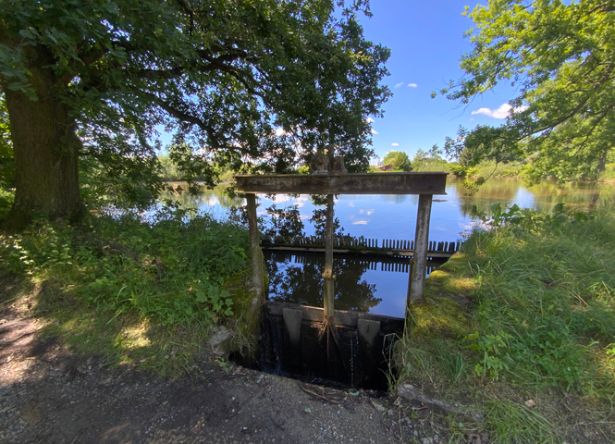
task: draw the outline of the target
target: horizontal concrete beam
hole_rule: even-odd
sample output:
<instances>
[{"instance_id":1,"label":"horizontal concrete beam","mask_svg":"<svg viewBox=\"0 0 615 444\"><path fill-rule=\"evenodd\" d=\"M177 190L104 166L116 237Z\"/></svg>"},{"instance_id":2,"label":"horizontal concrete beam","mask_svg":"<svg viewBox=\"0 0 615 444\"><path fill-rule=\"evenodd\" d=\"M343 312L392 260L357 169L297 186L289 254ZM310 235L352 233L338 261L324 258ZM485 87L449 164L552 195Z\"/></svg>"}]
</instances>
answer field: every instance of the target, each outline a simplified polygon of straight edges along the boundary
<instances>
[{"instance_id":1,"label":"horizontal concrete beam","mask_svg":"<svg viewBox=\"0 0 615 444\"><path fill-rule=\"evenodd\" d=\"M383 327L387 325L387 328L392 325L401 330L403 330L405 320L402 318L388 316L362 312L339 310L336 309L334 318L336 326L352 328L356 328L358 324L358 319L363 319L380 322ZM324 322L324 309L320 307L316 307L277 301L267 301L266 308L270 315L283 316L284 309L298 310L302 312L302 322Z\"/></svg>"},{"instance_id":2,"label":"horizontal concrete beam","mask_svg":"<svg viewBox=\"0 0 615 444\"><path fill-rule=\"evenodd\" d=\"M241 175L235 176L237 191L251 193L279 193L302 194L446 194L445 189L447 172L410 173L370 173L298 175L294 174L278 175Z\"/></svg>"}]
</instances>

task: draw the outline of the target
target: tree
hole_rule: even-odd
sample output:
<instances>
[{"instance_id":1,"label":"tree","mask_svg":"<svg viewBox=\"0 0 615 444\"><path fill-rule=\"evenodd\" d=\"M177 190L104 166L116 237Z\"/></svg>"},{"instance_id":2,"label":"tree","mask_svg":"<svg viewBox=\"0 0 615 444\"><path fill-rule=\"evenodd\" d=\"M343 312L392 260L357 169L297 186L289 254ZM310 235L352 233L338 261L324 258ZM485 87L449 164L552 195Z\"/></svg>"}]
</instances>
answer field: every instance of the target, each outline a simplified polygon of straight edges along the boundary
<instances>
[{"instance_id":1,"label":"tree","mask_svg":"<svg viewBox=\"0 0 615 444\"><path fill-rule=\"evenodd\" d=\"M489 147L489 140L498 141L499 146L513 151L519 149L517 142L522 141L523 155L529 160L530 172L532 178L553 177L560 180L595 179L604 169L608 154L613 149L615 137L615 121L613 117L615 105L615 25L613 3L607 0L582 0L577 2L504 0L491 0L485 5L477 5L469 14L477 27L469 32L474 49L460 61L466 75L458 84L444 90L450 98L468 103L475 96L489 90L502 81L510 81L520 93L509 102L513 111L502 129L478 128L475 147Z\"/></svg>"},{"instance_id":2,"label":"tree","mask_svg":"<svg viewBox=\"0 0 615 444\"><path fill-rule=\"evenodd\" d=\"M214 180L211 163L230 165L237 170L247 163L254 169L284 170L299 157L330 148L344 155L349 170L367 168L369 158L370 126L366 115L381 115L381 106L390 93L381 83L389 50L365 40L356 16L369 13L367 0L350 2L325 0L286 1L262 0L142 0L114 0L87 2L77 0L0 0L0 85L6 97L15 157L16 191L13 219L27 219L37 212L53 217L78 218L82 207L79 189L79 156L95 160L106 177L128 177L140 182L155 174L158 166L155 156L156 142L161 128L174 134L175 157L182 156Z\"/></svg>"},{"instance_id":3,"label":"tree","mask_svg":"<svg viewBox=\"0 0 615 444\"><path fill-rule=\"evenodd\" d=\"M471 131L459 126L456 138L445 137L444 150L449 158L455 160L464 168L475 166L479 164L482 160L491 160L497 163L504 163L519 160L523 154L515 132L506 127L492 127L479 125Z\"/></svg>"},{"instance_id":4,"label":"tree","mask_svg":"<svg viewBox=\"0 0 615 444\"><path fill-rule=\"evenodd\" d=\"M398 171L411 171L412 168L410 160L408 156L405 152L399 151L389 151L385 156L383 160L383 165L388 167L393 170Z\"/></svg>"}]
</instances>

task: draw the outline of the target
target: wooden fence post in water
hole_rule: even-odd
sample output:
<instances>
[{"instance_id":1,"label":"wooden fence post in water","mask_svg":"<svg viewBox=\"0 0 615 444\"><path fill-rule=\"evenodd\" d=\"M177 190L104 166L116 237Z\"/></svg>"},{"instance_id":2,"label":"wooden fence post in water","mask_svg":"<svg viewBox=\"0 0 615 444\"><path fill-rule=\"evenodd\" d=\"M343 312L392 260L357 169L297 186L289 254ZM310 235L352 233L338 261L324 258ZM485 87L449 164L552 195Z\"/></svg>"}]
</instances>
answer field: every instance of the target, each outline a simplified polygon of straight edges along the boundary
<instances>
[{"instance_id":1,"label":"wooden fence post in water","mask_svg":"<svg viewBox=\"0 0 615 444\"><path fill-rule=\"evenodd\" d=\"M260 237L258 228L256 208L256 198L255 194L250 193L246 194L248 223L249 225L249 234L250 254L252 273L251 283L253 295L251 305L254 312L264 301L264 276L263 257L260 242Z\"/></svg>"},{"instance_id":2,"label":"wooden fence post in water","mask_svg":"<svg viewBox=\"0 0 615 444\"><path fill-rule=\"evenodd\" d=\"M325 322L333 322L334 314L334 287L333 264L333 216L334 212L333 208L334 204L334 198L332 194L327 194L327 201L325 235L325 262L323 274L324 282L325 286L324 291L324 299L323 303L324 313L324 318Z\"/></svg>"},{"instance_id":3,"label":"wooden fence post in water","mask_svg":"<svg viewBox=\"0 0 615 444\"><path fill-rule=\"evenodd\" d=\"M412 303L422 300L424 291L424 285L426 266L428 243L430 217L432 202L432 195L426 194L420 194L419 197L415 237L415 249L411 264L407 302L407 310L409 310Z\"/></svg>"}]
</instances>

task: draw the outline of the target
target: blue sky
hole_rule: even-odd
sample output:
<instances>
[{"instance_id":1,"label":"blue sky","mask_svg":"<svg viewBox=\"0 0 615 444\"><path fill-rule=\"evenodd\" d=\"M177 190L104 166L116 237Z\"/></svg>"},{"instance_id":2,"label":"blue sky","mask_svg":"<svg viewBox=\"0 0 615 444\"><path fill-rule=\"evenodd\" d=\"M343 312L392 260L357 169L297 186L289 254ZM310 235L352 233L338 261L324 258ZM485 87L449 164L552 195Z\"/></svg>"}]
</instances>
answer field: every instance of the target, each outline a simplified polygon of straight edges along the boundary
<instances>
[{"instance_id":1,"label":"blue sky","mask_svg":"<svg viewBox=\"0 0 615 444\"><path fill-rule=\"evenodd\" d=\"M442 145L445 136L455 136L459 124L471 129L478 124L498 125L504 122L507 101L516 96L510 86L504 85L475 99L468 106L449 100L442 96L431 99L431 91L437 91L448 84L449 80L457 80L463 75L458 63L462 55L471 49L469 39L463 37L465 31L472 27L472 20L462 15L466 4L472 7L477 3L451 0L372 0L371 5L373 16L362 20L366 37L391 49L391 55L387 65L391 75L385 81L394 94L384 106L385 114L383 118L376 118L374 124L373 148L380 157L390 150L406 151L411 157L419 148L428 149L434 144Z\"/></svg>"}]
</instances>

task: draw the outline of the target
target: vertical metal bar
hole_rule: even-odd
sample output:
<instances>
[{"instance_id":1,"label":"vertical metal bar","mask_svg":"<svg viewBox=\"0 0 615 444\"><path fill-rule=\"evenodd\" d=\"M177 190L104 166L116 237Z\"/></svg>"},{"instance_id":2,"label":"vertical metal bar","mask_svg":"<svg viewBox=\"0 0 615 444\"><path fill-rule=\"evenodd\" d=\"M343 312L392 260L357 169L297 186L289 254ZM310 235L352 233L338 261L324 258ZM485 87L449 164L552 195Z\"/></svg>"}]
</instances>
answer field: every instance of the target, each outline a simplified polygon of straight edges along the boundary
<instances>
[{"instance_id":1,"label":"vertical metal bar","mask_svg":"<svg viewBox=\"0 0 615 444\"><path fill-rule=\"evenodd\" d=\"M409 281L407 303L407 310L409 310L412 303L418 302L423 299L427 254L430 217L432 202L432 195L422 194L419 197L415 237L415 251L411 263L411 267Z\"/></svg>"},{"instance_id":2,"label":"vertical metal bar","mask_svg":"<svg viewBox=\"0 0 615 444\"><path fill-rule=\"evenodd\" d=\"M325 232L325 262L323 274L325 287L323 304L325 321L330 321L332 326L334 315L334 287L333 264L333 236L334 196L328 193L326 203L327 202Z\"/></svg>"},{"instance_id":3,"label":"vertical metal bar","mask_svg":"<svg viewBox=\"0 0 615 444\"><path fill-rule=\"evenodd\" d=\"M257 309L265 300L264 277L264 265L262 252L260 244L260 238L257 221L256 206L256 198L255 194L250 193L246 194L248 222L249 226L249 248L252 272L252 293L253 291L252 308Z\"/></svg>"}]
</instances>

